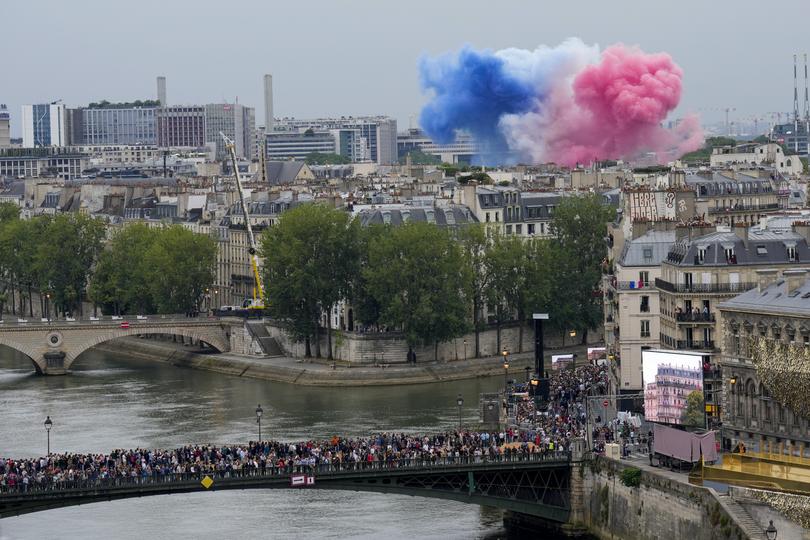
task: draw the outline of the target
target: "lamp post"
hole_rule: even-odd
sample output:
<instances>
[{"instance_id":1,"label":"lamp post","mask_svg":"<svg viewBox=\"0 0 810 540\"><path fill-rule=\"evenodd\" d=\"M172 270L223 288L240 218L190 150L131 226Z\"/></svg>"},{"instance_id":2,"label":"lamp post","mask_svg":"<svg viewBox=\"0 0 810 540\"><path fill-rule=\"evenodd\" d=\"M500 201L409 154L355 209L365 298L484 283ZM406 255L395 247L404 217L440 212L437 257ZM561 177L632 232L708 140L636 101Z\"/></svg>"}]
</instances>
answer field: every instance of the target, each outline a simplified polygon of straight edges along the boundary
<instances>
[{"instance_id":1,"label":"lamp post","mask_svg":"<svg viewBox=\"0 0 810 540\"><path fill-rule=\"evenodd\" d=\"M765 530L766 535L768 539L769 540L776 540L778 533L778 532L773 523L773 520L769 520L769 525Z\"/></svg>"},{"instance_id":2,"label":"lamp post","mask_svg":"<svg viewBox=\"0 0 810 540\"><path fill-rule=\"evenodd\" d=\"M458 416L458 424L459 432L461 429L462 422L461 420L462 408L464 401L462 394L459 393L457 396Z\"/></svg>"},{"instance_id":3,"label":"lamp post","mask_svg":"<svg viewBox=\"0 0 810 540\"><path fill-rule=\"evenodd\" d=\"M503 360L503 364L505 377L504 381L505 385L505 391L508 386L508 372L509 364L508 357L509 353L505 347L502 352Z\"/></svg>"},{"instance_id":4,"label":"lamp post","mask_svg":"<svg viewBox=\"0 0 810 540\"><path fill-rule=\"evenodd\" d=\"M465 339L463 340L464 352L464 359L466 362L467 358L467 340Z\"/></svg>"},{"instance_id":5,"label":"lamp post","mask_svg":"<svg viewBox=\"0 0 810 540\"><path fill-rule=\"evenodd\" d=\"M260 404L256 408L255 412L257 420L258 426L258 441L261 442L261 419L263 414L263 410Z\"/></svg>"},{"instance_id":6,"label":"lamp post","mask_svg":"<svg viewBox=\"0 0 810 540\"><path fill-rule=\"evenodd\" d=\"M50 455L50 436L49 436L51 428L53 424L52 419L51 421L50 416L47 416L45 422L44 421L44 426L46 430L47 444L47 455Z\"/></svg>"},{"instance_id":7,"label":"lamp post","mask_svg":"<svg viewBox=\"0 0 810 540\"><path fill-rule=\"evenodd\" d=\"M526 366L525 368L526 376L526 382L528 383L530 380L530 374L531 368L530 366Z\"/></svg>"}]
</instances>

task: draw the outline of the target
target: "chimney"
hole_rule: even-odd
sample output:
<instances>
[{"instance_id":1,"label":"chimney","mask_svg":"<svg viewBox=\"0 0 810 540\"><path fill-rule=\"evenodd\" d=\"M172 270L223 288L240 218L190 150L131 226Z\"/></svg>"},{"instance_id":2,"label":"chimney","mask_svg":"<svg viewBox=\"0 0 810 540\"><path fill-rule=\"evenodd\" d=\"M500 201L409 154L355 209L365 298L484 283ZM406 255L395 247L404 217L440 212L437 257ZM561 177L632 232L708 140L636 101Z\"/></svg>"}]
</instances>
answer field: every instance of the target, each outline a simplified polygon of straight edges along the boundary
<instances>
[{"instance_id":1,"label":"chimney","mask_svg":"<svg viewBox=\"0 0 810 540\"><path fill-rule=\"evenodd\" d=\"M272 78L272 74L264 74L264 94L265 116L265 133L272 133L274 124Z\"/></svg>"},{"instance_id":2,"label":"chimney","mask_svg":"<svg viewBox=\"0 0 810 540\"><path fill-rule=\"evenodd\" d=\"M808 271L805 269L797 269L795 270L785 270L782 275L786 283L786 294L789 294L803 286L807 279L807 275Z\"/></svg>"},{"instance_id":3,"label":"chimney","mask_svg":"<svg viewBox=\"0 0 810 540\"><path fill-rule=\"evenodd\" d=\"M159 102L161 107L167 107L166 82L166 76L157 76L157 99Z\"/></svg>"},{"instance_id":4,"label":"chimney","mask_svg":"<svg viewBox=\"0 0 810 540\"><path fill-rule=\"evenodd\" d=\"M654 227L654 223L649 221L639 221L633 223L632 230L632 239L638 238L644 235Z\"/></svg>"},{"instance_id":5,"label":"chimney","mask_svg":"<svg viewBox=\"0 0 810 540\"><path fill-rule=\"evenodd\" d=\"M686 225L679 225L675 227L676 233L676 241L680 241L686 238L691 237L691 228Z\"/></svg>"},{"instance_id":6,"label":"chimney","mask_svg":"<svg viewBox=\"0 0 810 540\"><path fill-rule=\"evenodd\" d=\"M792 230L803 237L810 246L810 222L806 221L797 221L792 224Z\"/></svg>"},{"instance_id":7,"label":"chimney","mask_svg":"<svg viewBox=\"0 0 810 540\"><path fill-rule=\"evenodd\" d=\"M698 238L716 231L716 227L714 225L704 224L698 225L688 226L688 236L690 240Z\"/></svg>"},{"instance_id":8,"label":"chimney","mask_svg":"<svg viewBox=\"0 0 810 540\"><path fill-rule=\"evenodd\" d=\"M777 270L768 269L768 270L757 270L758 286L758 291L760 292L764 291L767 287L775 281L778 273Z\"/></svg>"},{"instance_id":9,"label":"chimney","mask_svg":"<svg viewBox=\"0 0 810 540\"><path fill-rule=\"evenodd\" d=\"M746 251L748 251L749 247L748 228L746 224L737 223L733 227L733 231L738 238L742 240Z\"/></svg>"}]
</instances>

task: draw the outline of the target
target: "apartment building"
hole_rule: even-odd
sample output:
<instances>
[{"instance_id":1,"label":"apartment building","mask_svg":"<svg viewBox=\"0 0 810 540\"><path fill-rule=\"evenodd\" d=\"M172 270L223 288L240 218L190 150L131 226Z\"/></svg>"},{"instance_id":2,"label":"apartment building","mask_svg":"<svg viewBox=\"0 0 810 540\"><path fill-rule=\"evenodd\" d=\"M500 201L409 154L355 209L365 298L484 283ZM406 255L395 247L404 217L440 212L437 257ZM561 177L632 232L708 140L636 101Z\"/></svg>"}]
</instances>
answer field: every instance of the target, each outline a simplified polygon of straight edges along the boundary
<instances>
[{"instance_id":1,"label":"apartment building","mask_svg":"<svg viewBox=\"0 0 810 540\"><path fill-rule=\"evenodd\" d=\"M763 269L772 269L780 272L797 268L810 263L810 225L794 224L791 230L756 228L750 230L743 225L737 225L729 232L715 231L712 226L677 227L677 240L661 264L661 277L654 281L660 297L660 345L665 348L717 352L721 341L721 329L717 319L717 305L738 294L755 288L757 284L756 271Z\"/></svg>"},{"instance_id":2,"label":"apartment building","mask_svg":"<svg viewBox=\"0 0 810 540\"><path fill-rule=\"evenodd\" d=\"M661 275L661 262L665 259L676 239L673 223L662 222L646 232L639 226L637 232L639 236L626 242L622 251L615 261L614 273L605 279L605 326L606 346L609 352L614 355L620 392L637 392L642 390L642 350L658 348L660 331L659 312L659 292L654 283Z\"/></svg>"},{"instance_id":3,"label":"apartment building","mask_svg":"<svg viewBox=\"0 0 810 540\"><path fill-rule=\"evenodd\" d=\"M773 169L762 170L754 169L745 171L709 171L687 176L686 185L695 191L696 200L695 205L696 215L703 216L706 221L718 224L723 224L732 226L741 223L749 226L757 224L761 217L780 211L781 206L780 202L779 185L782 180L780 175Z\"/></svg>"},{"instance_id":4,"label":"apartment building","mask_svg":"<svg viewBox=\"0 0 810 540\"><path fill-rule=\"evenodd\" d=\"M181 106L162 107L157 110L156 117L157 145L162 148L176 148L180 147L197 148L203 147L206 141L205 120L205 107L198 105L185 105Z\"/></svg>"},{"instance_id":5,"label":"apartment building","mask_svg":"<svg viewBox=\"0 0 810 540\"><path fill-rule=\"evenodd\" d=\"M768 359L773 365L756 366L751 345L757 340L766 340L772 344L796 347L799 353L807 352L810 341L810 281L806 268L779 272L774 270L763 270L756 273L756 288L721 303L718 307L725 337L720 360L723 372L724 395L722 439L724 448L730 450L741 442L751 450L774 452L807 457L810 452L810 420L793 406L806 399L808 373L782 367L781 376L779 363L785 360L776 355ZM762 380L773 377L778 384L770 389ZM781 392L792 389L789 395Z\"/></svg>"}]
</instances>

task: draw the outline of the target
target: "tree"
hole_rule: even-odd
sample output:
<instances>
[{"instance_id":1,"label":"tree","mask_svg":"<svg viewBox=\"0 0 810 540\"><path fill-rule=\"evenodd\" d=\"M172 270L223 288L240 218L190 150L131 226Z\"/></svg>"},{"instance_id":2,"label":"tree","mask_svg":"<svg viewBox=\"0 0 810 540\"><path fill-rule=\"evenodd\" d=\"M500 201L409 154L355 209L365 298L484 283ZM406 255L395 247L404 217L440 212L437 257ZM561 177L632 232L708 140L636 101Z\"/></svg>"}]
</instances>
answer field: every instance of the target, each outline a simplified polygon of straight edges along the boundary
<instances>
[{"instance_id":1,"label":"tree","mask_svg":"<svg viewBox=\"0 0 810 540\"><path fill-rule=\"evenodd\" d=\"M194 233L178 225L164 228L151 228L144 224L135 223L125 227L114 236L107 249L101 254L89 287L90 297L106 313L188 313L199 309L199 304L204 292L214 281L214 272L216 257L216 243L207 236Z\"/></svg>"},{"instance_id":2,"label":"tree","mask_svg":"<svg viewBox=\"0 0 810 540\"><path fill-rule=\"evenodd\" d=\"M196 234L179 225L175 225L161 229L146 254L144 261L150 271L150 289L152 300L160 313L187 313L199 310L199 303L205 291L215 281L216 245L215 241L206 235Z\"/></svg>"},{"instance_id":3,"label":"tree","mask_svg":"<svg viewBox=\"0 0 810 540\"><path fill-rule=\"evenodd\" d=\"M434 344L434 360L437 356L438 344L461 335L467 327L467 302L466 295L469 290L469 272L465 269L461 247L447 232L432 224L411 222L399 227L391 228L388 233L377 237L369 244L368 265L363 271L369 290L381 305L381 322L391 327L403 329L410 353L415 346Z\"/></svg>"},{"instance_id":4,"label":"tree","mask_svg":"<svg viewBox=\"0 0 810 540\"><path fill-rule=\"evenodd\" d=\"M437 165L441 164L441 159L437 156L432 154L428 154L418 149L414 149L399 157L399 163L402 165L406 164L409 155L412 165Z\"/></svg>"},{"instance_id":5,"label":"tree","mask_svg":"<svg viewBox=\"0 0 810 540\"><path fill-rule=\"evenodd\" d=\"M145 224L133 223L120 230L112 239L107 249L101 253L89 287L90 295L95 304L100 305L103 311L116 314L127 313L157 313L157 308L152 296L151 284L152 270L146 265L146 255L160 233L160 229L151 228Z\"/></svg>"},{"instance_id":6,"label":"tree","mask_svg":"<svg viewBox=\"0 0 810 540\"><path fill-rule=\"evenodd\" d=\"M261 252L264 262L265 291L271 314L284 321L294 339L305 342L307 356L311 355L311 338L315 340L316 356L320 357L320 321L323 313L327 313L326 323L329 348L328 357L332 359L331 332L331 313L336 303L350 295L352 278L358 269L358 224L345 212L319 204L306 204L285 212L276 225L266 230L261 239Z\"/></svg>"},{"instance_id":7,"label":"tree","mask_svg":"<svg viewBox=\"0 0 810 540\"><path fill-rule=\"evenodd\" d=\"M335 153L328 153L312 152L305 157L305 162L309 165L324 165L347 164L352 162L348 157Z\"/></svg>"},{"instance_id":8,"label":"tree","mask_svg":"<svg viewBox=\"0 0 810 540\"><path fill-rule=\"evenodd\" d=\"M19 219L20 211L20 207L16 204L8 202L3 202L5 203L0 203L0 226L7 222Z\"/></svg>"},{"instance_id":9,"label":"tree","mask_svg":"<svg viewBox=\"0 0 810 540\"><path fill-rule=\"evenodd\" d=\"M371 225L361 229L358 234L358 269L351 281L351 290L349 300L352 306L354 318L363 324L376 328L378 332L382 313L382 306L370 289L370 284L368 279L369 271L369 246L381 236L390 233L390 226L384 225Z\"/></svg>"},{"instance_id":10,"label":"tree","mask_svg":"<svg viewBox=\"0 0 810 540\"><path fill-rule=\"evenodd\" d=\"M695 390L687 395L687 405L682 414L681 422L683 426L696 427L705 427L705 420L704 397L702 391L698 390Z\"/></svg>"},{"instance_id":11,"label":"tree","mask_svg":"<svg viewBox=\"0 0 810 540\"><path fill-rule=\"evenodd\" d=\"M483 316L483 309L486 301L491 279L490 268L486 263L487 252L490 243L486 233L485 224L476 224L462 228L459 232L459 237L463 251L464 263L470 276L468 296L472 305L472 324L475 335L475 357L480 357L480 332L487 326Z\"/></svg>"},{"instance_id":12,"label":"tree","mask_svg":"<svg viewBox=\"0 0 810 540\"><path fill-rule=\"evenodd\" d=\"M45 223L44 233L38 243L34 263L40 293L49 292L52 296L53 306L62 314L72 314L77 308L81 311L82 301L91 271L102 249L102 241L105 235L105 225L101 220L81 214L60 214L50 218L38 218L33 221Z\"/></svg>"},{"instance_id":13,"label":"tree","mask_svg":"<svg viewBox=\"0 0 810 540\"><path fill-rule=\"evenodd\" d=\"M489 304L494 307L497 337L497 348L501 350L501 325L516 313L519 324L519 347L518 352L522 352L522 337L527 295L528 260L526 246L518 236L506 236L496 235L493 243L486 253L484 260L489 278L489 285L486 296Z\"/></svg>"},{"instance_id":14,"label":"tree","mask_svg":"<svg viewBox=\"0 0 810 540\"><path fill-rule=\"evenodd\" d=\"M601 298L598 289L601 278L601 263L605 256L606 224L613 219L614 210L604 205L601 198L595 194L564 197L554 212L551 225L559 259L556 263L558 279L565 284L565 299L569 304L566 308L571 314L550 322L564 332L567 326L571 329L583 329L583 343L587 338L587 331L596 327L602 321Z\"/></svg>"}]
</instances>

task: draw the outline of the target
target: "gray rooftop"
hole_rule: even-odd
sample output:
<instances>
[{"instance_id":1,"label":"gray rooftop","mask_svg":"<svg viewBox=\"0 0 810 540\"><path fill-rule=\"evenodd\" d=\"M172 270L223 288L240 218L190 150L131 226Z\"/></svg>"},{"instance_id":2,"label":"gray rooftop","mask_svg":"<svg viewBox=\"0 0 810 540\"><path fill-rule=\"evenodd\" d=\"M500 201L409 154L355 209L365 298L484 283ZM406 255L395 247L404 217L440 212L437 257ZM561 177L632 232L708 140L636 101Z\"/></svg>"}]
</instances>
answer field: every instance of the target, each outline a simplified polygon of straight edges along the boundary
<instances>
[{"instance_id":1,"label":"gray rooftop","mask_svg":"<svg viewBox=\"0 0 810 540\"><path fill-rule=\"evenodd\" d=\"M665 259L668 263L682 267L742 265L771 265L803 262L810 263L810 248L805 237L793 231L771 230L749 230L747 244L734 232L715 232L687 241L683 240L675 243ZM734 257L733 262L727 259L726 250L732 250ZM795 251L796 259L790 260L788 253L791 248ZM699 263L699 254L702 250L704 260Z\"/></svg>"},{"instance_id":2,"label":"gray rooftop","mask_svg":"<svg viewBox=\"0 0 810 540\"><path fill-rule=\"evenodd\" d=\"M466 206L454 205L446 208L435 208L389 209L382 208L366 209L359 212L357 216L362 226L388 224L396 226L410 221L415 222L424 222L433 223L440 226L453 226L477 223L477 219Z\"/></svg>"},{"instance_id":3,"label":"gray rooftop","mask_svg":"<svg viewBox=\"0 0 810 540\"><path fill-rule=\"evenodd\" d=\"M761 291L757 288L750 290L720 304L718 309L758 313L763 312L773 313L778 315L789 314L810 317L810 279L806 279L795 290L788 292L788 279L779 279Z\"/></svg>"},{"instance_id":4,"label":"gray rooftop","mask_svg":"<svg viewBox=\"0 0 810 540\"><path fill-rule=\"evenodd\" d=\"M622 252L616 263L624 267L639 266L659 266L662 261L666 258L669 251L676 240L676 233L673 229L668 231L649 231L643 235L637 238L626 242Z\"/></svg>"}]
</instances>

